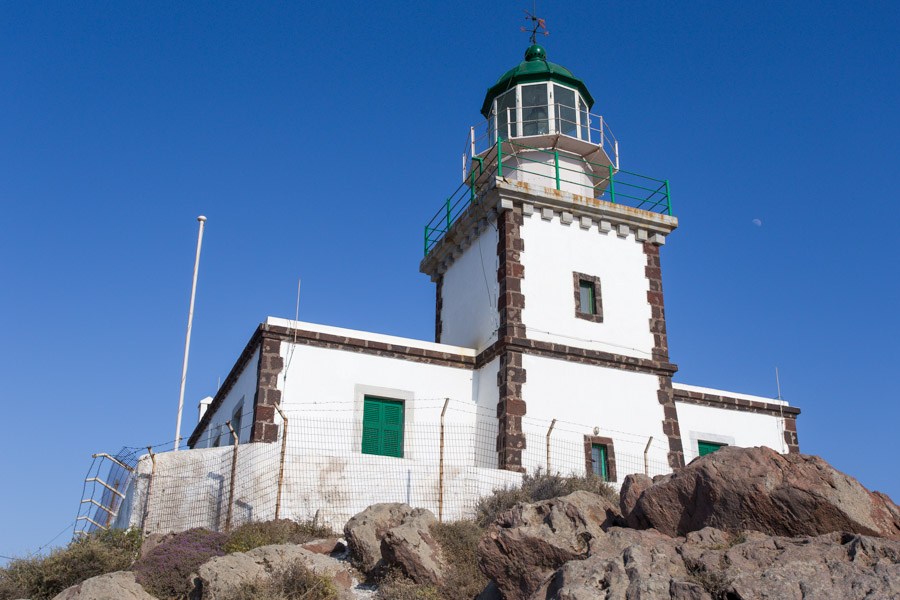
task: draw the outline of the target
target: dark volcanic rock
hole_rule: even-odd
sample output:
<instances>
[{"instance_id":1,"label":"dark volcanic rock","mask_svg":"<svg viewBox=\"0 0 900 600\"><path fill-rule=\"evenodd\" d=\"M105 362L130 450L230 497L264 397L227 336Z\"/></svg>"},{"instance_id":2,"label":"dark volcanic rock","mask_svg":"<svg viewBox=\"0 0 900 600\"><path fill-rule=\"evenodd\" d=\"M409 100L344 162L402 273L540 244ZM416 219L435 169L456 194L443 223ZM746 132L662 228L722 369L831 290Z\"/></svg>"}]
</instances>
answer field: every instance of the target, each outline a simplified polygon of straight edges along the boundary
<instances>
[{"instance_id":1,"label":"dark volcanic rock","mask_svg":"<svg viewBox=\"0 0 900 600\"><path fill-rule=\"evenodd\" d=\"M531 504L521 504L502 514L488 529L478 547L479 568L493 581L506 600L518 600L529 597L551 573L569 561L583 559L588 557L593 539L606 535L603 530L620 519L618 508L605 498L589 492L579 491L566 496Z\"/></svg>"},{"instance_id":2,"label":"dark volcanic rock","mask_svg":"<svg viewBox=\"0 0 900 600\"><path fill-rule=\"evenodd\" d=\"M710 526L728 530L753 529L773 535L800 536L843 531L900 540L900 509L885 495L869 491L853 478L836 470L819 457L799 454L781 455L766 447L750 448L726 447L693 461L687 466L644 489L627 515L629 526L641 528L654 528L669 535L681 535Z\"/></svg>"}]
</instances>

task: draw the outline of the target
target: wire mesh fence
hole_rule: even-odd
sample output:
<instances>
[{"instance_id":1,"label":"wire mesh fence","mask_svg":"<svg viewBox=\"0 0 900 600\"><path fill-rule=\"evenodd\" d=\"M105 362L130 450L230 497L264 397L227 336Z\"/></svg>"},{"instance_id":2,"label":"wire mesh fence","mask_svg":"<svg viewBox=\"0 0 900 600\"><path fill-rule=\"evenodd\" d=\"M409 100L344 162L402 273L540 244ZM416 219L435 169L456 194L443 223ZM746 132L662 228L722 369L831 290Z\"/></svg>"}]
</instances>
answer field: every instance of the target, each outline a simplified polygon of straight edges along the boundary
<instances>
[{"instance_id":1,"label":"wire mesh fence","mask_svg":"<svg viewBox=\"0 0 900 600\"><path fill-rule=\"evenodd\" d=\"M277 443L253 443L171 452L172 444L143 449L127 448L115 455L95 455L79 512L78 530L88 532L97 528L137 526L148 532L169 532L200 526L223 532L247 522L278 518L313 519L340 529L349 518L373 503L402 502L430 510L446 521L473 516L478 498L521 482L522 473L497 469L497 419L495 411L452 400L415 400L414 409L405 411L401 458L362 452L363 425L360 407L350 404L313 404L284 412ZM671 472L666 460L667 442L631 433L592 428L571 422L524 418L521 424L526 441L521 464L526 472L542 471L567 475L583 475L592 468L590 438L598 435L613 441L605 460L614 461L614 468L605 472L615 485L630 473L662 474Z\"/></svg>"}]
</instances>

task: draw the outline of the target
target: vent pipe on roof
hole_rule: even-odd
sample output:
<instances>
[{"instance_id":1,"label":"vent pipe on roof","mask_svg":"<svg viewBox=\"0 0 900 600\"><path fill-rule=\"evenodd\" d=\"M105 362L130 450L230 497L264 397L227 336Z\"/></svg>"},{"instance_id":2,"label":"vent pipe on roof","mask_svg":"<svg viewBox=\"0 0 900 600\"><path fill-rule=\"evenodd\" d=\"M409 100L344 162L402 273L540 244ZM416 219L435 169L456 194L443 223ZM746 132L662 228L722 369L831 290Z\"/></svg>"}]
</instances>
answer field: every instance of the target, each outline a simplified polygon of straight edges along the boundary
<instances>
[{"instance_id":1,"label":"vent pipe on roof","mask_svg":"<svg viewBox=\"0 0 900 600\"><path fill-rule=\"evenodd\" d=\"M213 401L212 397L208 396L199 401L198 407L199 413L198 418L198 422L202 420L209 407Z\"/></svg>"}]
</instances>

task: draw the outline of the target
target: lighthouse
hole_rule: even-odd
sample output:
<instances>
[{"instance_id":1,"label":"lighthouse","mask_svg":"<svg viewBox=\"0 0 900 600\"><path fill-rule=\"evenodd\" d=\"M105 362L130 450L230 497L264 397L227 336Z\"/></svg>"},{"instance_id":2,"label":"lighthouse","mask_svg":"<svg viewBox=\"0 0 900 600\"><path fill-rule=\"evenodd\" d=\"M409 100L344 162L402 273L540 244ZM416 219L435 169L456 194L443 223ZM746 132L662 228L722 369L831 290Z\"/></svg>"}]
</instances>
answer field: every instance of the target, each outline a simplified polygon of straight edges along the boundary
<instances>
[{"instance_id":1,"label":"lighthouse","mask_svg":"<svg viewBox=\"0 0 900 600\"><path fill-rule=\"evenodd\" d=\"M419 268L436 283L436 342L476 349L482 371L497 373L498 467L514 471L535 468L522 462L529 420L559 419L632 434L637 438L665 441L668 465L675 468L685 463L671 380L678 367L669 361L659 250L678 222L672 215L668 180L625 170L619 159L619 143L584 82L564 67L549 61L545 48L534 43L526 51L522 62L505 72L487 91L480 111L485 120L469 128L460 186L441 204L436 216L425 226L424 255ZM586 457L609 451L612 441L585 435Z\"/></svg>"}]
</instances>

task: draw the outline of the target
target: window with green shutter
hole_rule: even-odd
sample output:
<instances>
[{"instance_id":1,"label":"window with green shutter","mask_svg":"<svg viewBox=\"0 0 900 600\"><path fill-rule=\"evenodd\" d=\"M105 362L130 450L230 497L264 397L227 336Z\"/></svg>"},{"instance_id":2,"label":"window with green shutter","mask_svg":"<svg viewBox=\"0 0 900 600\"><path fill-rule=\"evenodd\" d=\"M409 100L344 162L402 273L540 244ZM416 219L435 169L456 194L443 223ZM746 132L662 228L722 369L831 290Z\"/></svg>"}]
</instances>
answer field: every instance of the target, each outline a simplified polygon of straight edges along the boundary
<instances>
[{"instance_id":1,"label":"window with green shutter","mask_svg":"<svg viewBox=\"0 0 900 600\"><path fill-rule=\"evenodd\" d=\"M603 481L609 481L609 474L607 453L607 449L606 445L596 444L592 444L591 449L592 469L594 474L598 476Z\"/></svg>"},{"instance_id":2,"label":"window with green shutter","mask_svg":"<svg viewBox=\"0 0 900 600\"><path fill-rule=\"evenodd\" d=\"M720 443L698 440L698 453L701 457L711 453L727 445L724 443Z\"/></svg>"},{"instance_id":3,"label":"window with green shutter","mask_svg":"<svg viewBox=\"0 0 900 600\"><path fill-rule=\"evenodd\" d=\"M366 396L364 400L363 429L362 438L362 453L403 458L403 436L404 406L402 401L371 397Z\"/></svg>"}]
</instances>

